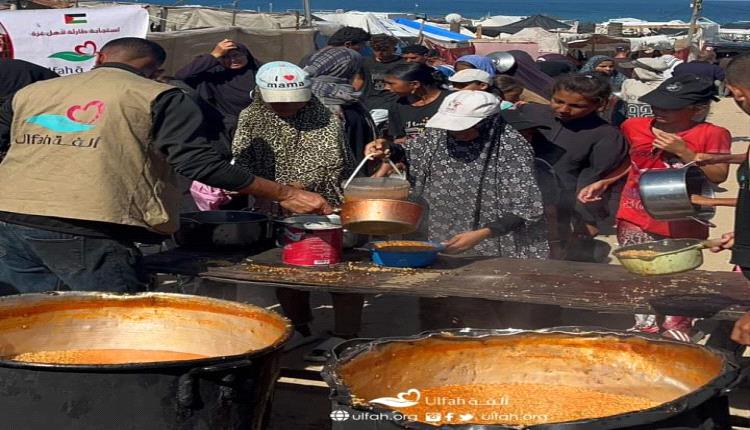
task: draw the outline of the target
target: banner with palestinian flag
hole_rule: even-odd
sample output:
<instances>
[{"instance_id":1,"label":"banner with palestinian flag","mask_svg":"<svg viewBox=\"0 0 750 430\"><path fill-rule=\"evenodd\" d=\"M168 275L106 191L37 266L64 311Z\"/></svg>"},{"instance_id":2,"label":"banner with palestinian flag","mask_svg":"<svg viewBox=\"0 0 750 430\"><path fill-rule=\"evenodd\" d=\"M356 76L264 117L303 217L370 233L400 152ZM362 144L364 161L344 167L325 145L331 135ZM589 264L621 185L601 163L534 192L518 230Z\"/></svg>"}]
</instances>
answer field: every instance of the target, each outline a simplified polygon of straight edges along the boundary
<instances>
[{"instance_id":1,"label":"banner with palestinian flag","mask_svg":"<svg viewBox=\"0 0 750 430\"><path fill-rule=\"evenodd\" d=\"M97 51L110 40L123 37L146 37L149 26L149 16L147 10L137 5L125 5L96 8L82 8L35 10L18 10L0 11L0 58L13 58L26 60L49 68L61 75L65 75L86 72L94 66Z\"/></svg>"}]
</instances>

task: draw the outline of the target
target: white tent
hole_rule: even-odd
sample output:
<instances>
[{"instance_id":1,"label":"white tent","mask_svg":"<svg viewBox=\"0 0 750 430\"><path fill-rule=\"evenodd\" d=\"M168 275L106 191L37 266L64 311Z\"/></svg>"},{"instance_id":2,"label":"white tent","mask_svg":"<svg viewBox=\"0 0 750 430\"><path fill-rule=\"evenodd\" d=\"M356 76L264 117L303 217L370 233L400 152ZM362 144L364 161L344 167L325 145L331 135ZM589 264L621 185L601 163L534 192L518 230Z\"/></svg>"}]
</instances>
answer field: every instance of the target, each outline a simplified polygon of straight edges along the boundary
<instances>
[{"instance_id":1,"label":"white tent","mask_svg":"<svg viewBox=\"0 0 750 430\"><path fill-rule=\"evenodd\" d=\"M340 25L360 28L371 34L386 34L401 38L407 38L414 37L412 33L404 30L388 18L380 18L375 14L367 12L347 12L343 13L314 13L315 17L328 22L332 22Z\"/></svg>"},{"instance_id":2,"label":"white tent","mask_svg":"<svg viewBox=\"0 0 750 430\"><path fill-rule=\"evenodd\" d=\"M502 27L522 20L528 18L527 16L493 16L482 20L478 20L473 22L473 26L494 27Z\"/></svg>"},{"instance_id":3,"label":"white tent","mask_svg":"<svg viewBox=\"0 0 750 430\"><path fill-rule=\"evenodd\" d=\"M566 52L566 48L559 35L537 27L532 28L526 28L513 35L506 37L500 37L499 40L515 43L533 42L539 44L539 53L557 53L561 54Z\"/></svg>"},{"instance_id":4,"label":"white tent","mask_svg":"<svg viewBox=\"0 0 750 430\"><path fill-rule=\"evenodd\" d=\"M387 34L402 39L417 38L421 36L437 41L446 42L455 40L449 37L432 33L427 31L423 32L420 29L401 24L391 19L373 13L365 12L346 12L344 13L315 13L314 16L328 23L334 23L343 26L349 26L363 29L371 34ZM472 37L475 35L470 32L465 33L461 33ZM425 22L424 25L437 26L436 24Z\"/></svg>"}]
</instances>

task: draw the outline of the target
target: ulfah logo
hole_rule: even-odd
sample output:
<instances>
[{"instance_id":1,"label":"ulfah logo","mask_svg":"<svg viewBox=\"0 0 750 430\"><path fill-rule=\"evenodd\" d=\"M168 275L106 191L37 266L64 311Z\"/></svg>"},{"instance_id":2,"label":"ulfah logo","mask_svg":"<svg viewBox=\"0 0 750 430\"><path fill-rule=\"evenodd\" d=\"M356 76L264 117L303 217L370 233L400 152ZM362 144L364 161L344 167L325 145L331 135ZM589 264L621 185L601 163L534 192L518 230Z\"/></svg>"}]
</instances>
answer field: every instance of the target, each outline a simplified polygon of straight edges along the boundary
<instances>
[{"instance_id":1,"label":"ulfah logo","mask_svg":"<svg viewBox=\"0 0 750 430\"><path fill-rule=\"evenodd\" d=\"M65 24L83 24L87 23L86 13L79 13L77 14L65 14L64 16Z\"/></svg>"}]
</instances>

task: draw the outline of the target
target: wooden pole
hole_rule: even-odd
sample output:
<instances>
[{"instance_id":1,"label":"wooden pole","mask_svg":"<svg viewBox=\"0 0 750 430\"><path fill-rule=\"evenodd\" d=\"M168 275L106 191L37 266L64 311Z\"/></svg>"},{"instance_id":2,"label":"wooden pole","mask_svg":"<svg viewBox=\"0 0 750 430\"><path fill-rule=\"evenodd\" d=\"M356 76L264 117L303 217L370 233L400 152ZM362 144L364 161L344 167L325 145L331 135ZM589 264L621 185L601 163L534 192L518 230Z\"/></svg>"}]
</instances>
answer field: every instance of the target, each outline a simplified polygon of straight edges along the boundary
<instances>
[{"instance_id":1,"label":"wooden pole","mask_svg":"<svg viewBox=\"0 0 750 430\"><path fill-rule=\"evenodd\" d=\"M689 54L688 60L693 60L697 56L697 52L696 48L694 44L694 40L697 30L697 23L702 7L703 0L693 0L692 7L693 8L692 13L689 30L688 34Z\"/></svg>"},{"instance_id":2,"label":"wooden pole","mask_svg":"<svg viewBox=\"0 0 750 430\"><path fill-rule=\"evenodd\" d=\"M165 32L167 27L168 9L167 7L162 7L160 11L159 20L159 32Z\"/></svg>"},{"instance_id":3,"label":"wooden pole","mask_svg":"<svg viewBox=\"0 0 750 430\"><path fill-rule=\"evenodd\" d=\"M305 26L307 27L311 27L312 25L312 16L311 9L310 0L303 0L304 15L305 21Z\"/></svg>"}]
</instances>

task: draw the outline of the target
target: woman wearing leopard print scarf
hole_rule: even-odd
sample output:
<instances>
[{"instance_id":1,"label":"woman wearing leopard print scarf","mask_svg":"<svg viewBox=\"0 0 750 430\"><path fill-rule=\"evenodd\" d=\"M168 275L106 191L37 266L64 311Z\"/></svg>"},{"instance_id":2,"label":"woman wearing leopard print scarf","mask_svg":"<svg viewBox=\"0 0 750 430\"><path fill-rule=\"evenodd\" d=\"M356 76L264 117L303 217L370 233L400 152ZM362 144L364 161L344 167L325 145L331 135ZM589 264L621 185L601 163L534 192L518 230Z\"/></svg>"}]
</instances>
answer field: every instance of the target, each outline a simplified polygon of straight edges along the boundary
<instances>
[{"instance_id":1,"label":"woman wearing leopard print scarf","mask_svg":"<svg viewBox=\"0 0 750 430\"><path fill-rule=\"evenodd\" d=\"M318 98L312 97L309 75L293 64L284 62L275 62L264 65L258 72L256 81L260 94L240 115L238 127L233 142L233 152L235 164L265 178L286 184L292 184L320 194L333 206L338 206L342 199L342 183L353 171L354 159L345 141L341 121ZM334 337L356 337L360 327L364 296L357 294L332 294L335 317ZM308 324L312 321L309 292L280 288L275 292L284 312L292 321L299 336L313 340Z\"/></svg>"},{"instance_id":2,"label":"woman wearing leopard print scarf","mask_svg":"<svg viewBox=\"0 0 750 430\"><path fill-rule=\"evenodd\" d=\"M341 184L353 169L353 157L344 139L341 121L316 98L311 97L309 87L286 89L264 89L261 85L276 85L275 76L268 82L263 81L259 73L258 83L261 94L240 115L238 126L233 143L233 152L235 164L263 177L287 184L293 184L320 194L333 205L340 205L342 196ZM295 78L303 85L310 84L306 74L294 65L299 76ZM292 71L281 79L296 76Z\"/></svg>"}]
</instances>

